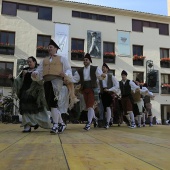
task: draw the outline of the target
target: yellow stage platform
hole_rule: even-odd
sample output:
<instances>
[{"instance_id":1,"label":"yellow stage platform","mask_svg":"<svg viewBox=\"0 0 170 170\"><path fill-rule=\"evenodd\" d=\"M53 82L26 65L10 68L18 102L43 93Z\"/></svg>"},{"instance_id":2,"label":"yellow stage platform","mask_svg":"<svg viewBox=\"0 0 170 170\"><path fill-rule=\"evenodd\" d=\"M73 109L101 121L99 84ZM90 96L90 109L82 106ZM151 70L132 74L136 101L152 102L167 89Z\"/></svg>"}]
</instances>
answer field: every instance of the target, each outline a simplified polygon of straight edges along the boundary
<instances>
[{"instance_id":1,"label":"yellow stage platform","mask_svg":"<svg viewBox=\"0 0 170 170\"><path fill-rule=\"evenodd\" d=\"M40 128L35 131L33 129L31 133L21 133L22 130L19 124L4 124L0 123L0 170L74 170L159 170L170 170L170 126L165 126L159 125L152 127L150 127L131 129L126 126L118 127L115 125L107 130L100 128L93 128L88 132L83 130L84 125L80 124L68 124L68 127L63 134L57 135L50 135L49 130L45 130Z\"/></svg>"}]
</instances>

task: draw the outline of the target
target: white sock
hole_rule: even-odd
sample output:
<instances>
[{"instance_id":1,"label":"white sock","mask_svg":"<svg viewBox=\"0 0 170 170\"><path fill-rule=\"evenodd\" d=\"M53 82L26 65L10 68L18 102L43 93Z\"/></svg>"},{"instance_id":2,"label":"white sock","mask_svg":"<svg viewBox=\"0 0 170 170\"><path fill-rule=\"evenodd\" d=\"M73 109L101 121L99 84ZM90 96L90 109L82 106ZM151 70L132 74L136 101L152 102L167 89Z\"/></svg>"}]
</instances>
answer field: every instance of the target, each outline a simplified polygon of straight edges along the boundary
<instances>
[{"instance_id":1,"label":"white sock","mask_svg":"<svg viewBox=\"0 0 170 170\"><path fill-rule=\"evenodd\" d=\"M107 113L106 111L106 120L109 124L111 117L111 109L112 108L108 107L106 109Z\"/></svg>"},{"instance_id":2,"label":"white sock","mask_svg":"<svg viewBox=\"0 0 170 170\"><path fill-rule=\"evenodd\" d=\"M54 125L56 127L58 127L59 117L61 115L59 110L56 108L51 108L51 115L53 119Z\"/></svg>"},{"instance_id":3,"label":"white sock","mask_svg":"<svg viewBox=\"0 0 170 170\"><path fill-rule=\"evenodd\" d=\"M126 115L125 115L128 121L130 122L130 115L128 114Z\"/></svg>"},{"instance_id":4,"label":"white sock","mask_svg":"<svg viewBox=\"0 0 170 170\"><path fill-rule=\"evenodd\" d=\"M62 123L60 124L65 125L65 123L64 123L60 112L59 117L59 123Z\"/></svg>"},{"instance_id":5,"label":"white sock","mask_svg":"<svg viewBox=\"0 0 170 170\"><path fill-rule=\"evenodd\" d=\"M143 119L143 123L144 125L146 120L145 119L145 113L142 113Z\"/></svg>"},{"instance_id":6,"label":"white sock","mask_svg":"<svg viewBox=\"0 0 170 170\"><path fill-rule=\"evenodd\" d=\"M131 122L135 123L134 119L134 115L133 112L130 112L129 114L131 121Z\"/></svg>"},{"instance_id":7,"label":"white sock","mask_svg":"<svg viewBox=\"0 0 170 170\"><path fill-rule=\"evenodd\" d=\"M152 116L149 116L150 123L152 124L153 118Z\"/></svg>"},{"instance_id":8,"label":"white sock","mask_svg":"<svg viewBox=\"0 0 170 170\"><path fill-rule=\"evenodd\" d=\"M29 125L25 125L24 128L24 130L29 130L30 128L30 126Z\"/></svg>"},{"instance_id":9,"label":"white sock","mask_svg":"<svg viewBox=\"0 0 170 170\"><path fill-rule=\"evenodd\" d=\"M138 125L141 125L141 115L137 115L138 121Z\"/></svg>"},{"instance_id":10,"label":"white sock","mask_svg":"<svg viewBox=\"0 0 170 170\"><path fill-rule=\"evenodd\" d=\"M88 108L88 121L91 125L92 120L95 115L94 113L94 109L92 108Z\"/></svg>"}]
</instances>

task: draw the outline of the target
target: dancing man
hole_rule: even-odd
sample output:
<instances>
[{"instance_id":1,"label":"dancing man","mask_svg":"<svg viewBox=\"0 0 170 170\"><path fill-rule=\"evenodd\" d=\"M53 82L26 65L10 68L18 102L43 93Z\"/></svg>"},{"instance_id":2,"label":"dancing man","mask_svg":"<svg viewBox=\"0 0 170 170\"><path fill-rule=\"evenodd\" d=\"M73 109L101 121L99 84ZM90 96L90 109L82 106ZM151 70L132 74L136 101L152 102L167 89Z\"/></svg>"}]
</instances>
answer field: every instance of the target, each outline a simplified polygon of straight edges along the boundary
<instances>
[{"instance_id":1,"label":"dancing man","mask_svg":"<svg viewBox=\"0 0 170 170\"><path fill-rule=\"evenodd\" d=\"M84 58L84 67L81 68L77 71L75 73L73 77L73 81L74 83L78 83L80 81L81 86L86 106L86 107L88 110L88 121L84 128L86 130L90 130L90 125L91 127L92 120L95 116L94 108L93 107L95 102L94 89L97 88L97 78L104 78L105 76L100 68L96 66L92 66L89 64L93 62L92 61L90 54L87 53Z\"/></svg>"},{"instance_id":2,"label":"dancing man","mask_svg":"<svg viewBox=\"0 0 170 170\"><path fill-rule=\"evenodd\" d=\"M51 40L48 46L49 57L48 57L42 60L38 68L32 73L32 77L34 80L39 79L44 79L44 81L45 97L50 111L51 109L51 114L53 121L53 126L50 132L52 133L56 133L61 132L66 128L66 126L62 119L61 114L59 110L58 104L58 100L60 100L60 93L62 89L63 83L63 81L65 77L70 77L71 79L72 74L70 65L69 65L68 61L65 57L59 56L57 54L58 49L60 49L58 45L51 38ZM61 125L60 127L58 126Z\"/></svg>"},{"instance_id":3,"label":"dancing man","mask_svg":"<svg viewBox=\"0 0 170 170\"><path fill-rule=\"evenodd\" d=\"M105 75L106 73L106 78L103 80L99 80L100 90L101 97L103 106L104 108L104 112L106 112L106 123L104 127L104 128L108 129L109 127L109 123L111 119L111 105L113 101L113 99L111 95L112 92L117 93L118 87L119 89L119 84L116 78L112 75L107 72L110 70L107 64L105 62L102 67L102 70Z\"/></svg>"}]
</instances>

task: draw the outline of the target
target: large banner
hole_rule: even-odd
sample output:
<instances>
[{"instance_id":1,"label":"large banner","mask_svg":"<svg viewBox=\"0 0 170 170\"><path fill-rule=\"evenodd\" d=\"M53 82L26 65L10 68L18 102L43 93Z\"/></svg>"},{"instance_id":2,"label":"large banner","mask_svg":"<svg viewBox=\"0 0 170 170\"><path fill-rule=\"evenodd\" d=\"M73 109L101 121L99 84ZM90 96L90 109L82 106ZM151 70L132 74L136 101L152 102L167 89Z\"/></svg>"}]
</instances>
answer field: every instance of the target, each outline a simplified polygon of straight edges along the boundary
<instances>
[{"instance_id":1,"label":"large banner","mask_svg":"<svg viewBox=\"0 0 170 170\"><path fill-rule=\"evenodd\" d=\"M88 30L87 33L87 52L92 56L90 57L101 58L101 32L96 31L92 31Z\"/></svg>"},{"instance_id":2,"label":"large banner","mask_svg":"<svg viewBox=\"0 0 170 170\"><path fill-rule=\"evenodd\" d=\"M68 58L68 48L69 32L69 26L68 24L64 24L56 23L55 26L55 41L60 48L57 53L58 54L63 56L67 58Z\"/></svg>"},{"instance_id":3,"label":"large banner","mask_svg":"<svg viewBox=\"0 0 170 170\"><path fill-rule=\"evenodd\" d=\"M118 31L118 55L124 57L129 57L131 56L130 43L130 32L122 31Z\"/></svg>"}]
</instances>

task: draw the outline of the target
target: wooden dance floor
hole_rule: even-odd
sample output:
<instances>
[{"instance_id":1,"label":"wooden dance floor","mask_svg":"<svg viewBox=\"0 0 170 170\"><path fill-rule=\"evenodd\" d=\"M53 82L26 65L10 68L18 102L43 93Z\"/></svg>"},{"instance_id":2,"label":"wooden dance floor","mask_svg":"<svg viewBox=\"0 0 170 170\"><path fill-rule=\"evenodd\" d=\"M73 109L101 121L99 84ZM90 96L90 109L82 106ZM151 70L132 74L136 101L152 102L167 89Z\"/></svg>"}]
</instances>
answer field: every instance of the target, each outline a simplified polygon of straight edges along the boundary
<instances>
[{"instance_id":1,"label":"wooden dance floor","mask_svg":"<svg viewBox=\"0 0 170 170\"><path fill-rule=\"evenodd\" d=\"M124 125L121 127L114 126L107 130L100 128L93 128L88 132L83 130L84 125L80 124L68 124L68 127L63 134L57 135L50 135L49 130L45 130L40 128L35 131L33 129L31 133L22 133L19 124L4 124L0 123L0 170L74 170L146 170L170 170L170 126L157 125L153 127L148 127L148 125L144 128L131 129Z\"/></svg>"}]
</instances>

